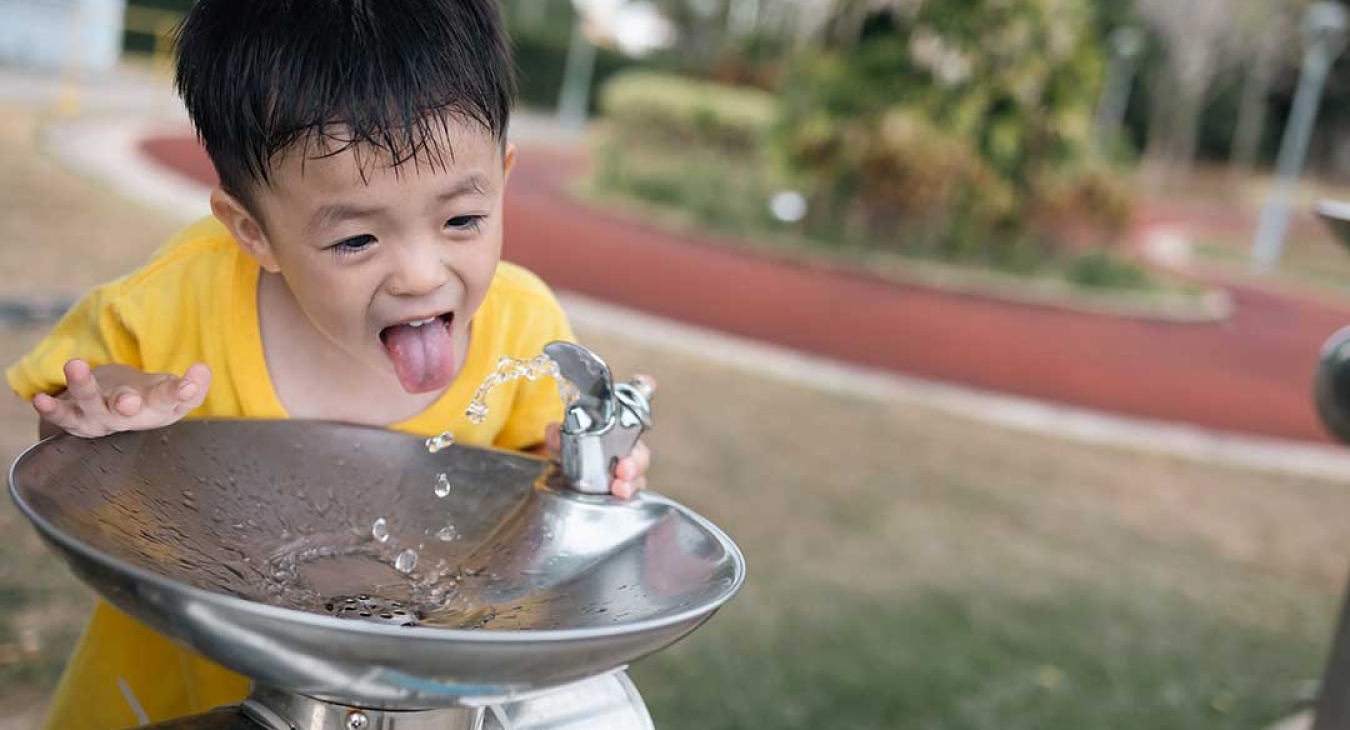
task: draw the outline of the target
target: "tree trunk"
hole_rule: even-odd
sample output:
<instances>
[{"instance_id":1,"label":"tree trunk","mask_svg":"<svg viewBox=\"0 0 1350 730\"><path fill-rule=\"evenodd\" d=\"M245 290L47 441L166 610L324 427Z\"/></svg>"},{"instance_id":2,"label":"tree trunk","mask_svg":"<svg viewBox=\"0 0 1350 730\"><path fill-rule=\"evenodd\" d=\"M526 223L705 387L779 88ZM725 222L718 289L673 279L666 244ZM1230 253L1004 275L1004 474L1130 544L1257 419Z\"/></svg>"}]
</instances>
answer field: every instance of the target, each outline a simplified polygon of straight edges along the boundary
<instances>
[{"instance_id":1,"label":"tree trunk","mask_svg":"<svg viewBox=\"0 0 1350 730\"><path fill-rule=\"evenodd\" d=\"M1204 110L1206 93L1203 87L1199 88L1182 88L1172 120L1173 130L1169 159L1174 170L1184 176L1190 173L1193 166L1197 151L1200 124Z\"/></svg>"},{"instance_id":2,"label":"tree trunk","mask_svg":"<svg viewBox=\"0 0 1350 730\"><path fill-rule=\"evenodd\" d=\"M1262 38L1248 73L1239 107L1239 114L1230 157L1230 165L1235 173L1249 171L1255 166L1259 153L1267 114L1269 93L1278 65L1278 46L1275 40L1281 37L1277 34L1271 33Z\"/></svg>"},{"instance_id":3,"label":"tree trunk","mask_svg":"<svg viewBox=\"0 0 1350 730\"><path fill-rule=\"evenodd\" d=\"M1178 85L1173 74L1165 67L1151 74L1147 85L1150 103L1150 116L1147 131L1145 155L1147 176L1151 183L1161 183L1166 180L1172 159L1171 151L1174 146L1175 118L1175 107L1172 101L1176 98Z\"/></svg>"}]
</instances>

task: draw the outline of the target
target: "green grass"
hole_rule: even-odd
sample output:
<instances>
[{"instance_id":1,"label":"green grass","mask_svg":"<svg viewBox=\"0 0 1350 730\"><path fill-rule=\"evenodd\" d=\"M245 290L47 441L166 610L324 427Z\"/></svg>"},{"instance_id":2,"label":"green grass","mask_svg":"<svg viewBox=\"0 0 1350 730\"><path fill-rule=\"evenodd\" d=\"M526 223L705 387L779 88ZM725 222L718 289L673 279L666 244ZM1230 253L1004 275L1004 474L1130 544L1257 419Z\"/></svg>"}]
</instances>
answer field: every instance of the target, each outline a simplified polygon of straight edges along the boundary
<instances>
[{"instance_id":1,"label":"green grass","mask_svg":"<svg viewBox=\"0 0 1350 730\"><path fill-rule=\"evenodd\" d=\"M1335 243L1328 235L1293 238L1287 241L1278 267L1271 275L1275 283L1297 290L1312 290L1334 295L1350 295L1350 252ZM1251 241L1214 239L1198 240L1193 246L1195 256L1206 263L1237 272L1247 272L1251 259Z\"/></svg>"},{"instance_id":2,"label":"green grass","mask_svg":"<svg viewBox=\"0 0 1350 730\"><path fill-rule=\"evenodd\" d=\"M1154 730L1210 728L1260 728L1287 713L1298 688L1295 678L1317 676L1324 637L1318 631L1296 636L1242 626L1177 596L1082 589L1079 585L1036 600L998 591L963 593L928 591L896 596L883 603L841 596L803 595L803 600L830 602L831 610L823 616L809 612L769 621L746 611L718 618L683 647L640 663L634 673L658 727L669 730L941 728L955 730L1077 730L1081 728L1150 728Z\"/></svg>"}]
</instances>

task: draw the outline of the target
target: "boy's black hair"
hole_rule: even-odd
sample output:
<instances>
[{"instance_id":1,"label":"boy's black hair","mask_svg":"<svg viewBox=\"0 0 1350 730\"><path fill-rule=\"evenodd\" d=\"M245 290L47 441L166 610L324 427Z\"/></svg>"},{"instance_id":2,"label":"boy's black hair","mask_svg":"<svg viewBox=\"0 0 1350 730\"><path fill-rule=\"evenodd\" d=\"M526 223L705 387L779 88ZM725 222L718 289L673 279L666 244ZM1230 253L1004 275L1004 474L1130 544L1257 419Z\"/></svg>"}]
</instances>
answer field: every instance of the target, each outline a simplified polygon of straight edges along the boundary
<instances>
[{"instance_id":1,"label":"boy's black hair","mask_svg":"<svg viewBox=\"0 0 1350 730\"><path fill-rule=\"evenodd\" d=\"M515 89L511 56L498 0L198 0L179 29L176 86L226 191L249 205L254 184L268 182L272 157L295 145L323 141L329 154L354 146L370 146L396 166L408 161L442 166L452 151L445 148L444 114L478 123L499 140L504 140Z\"/></svg>"}]
</instances>

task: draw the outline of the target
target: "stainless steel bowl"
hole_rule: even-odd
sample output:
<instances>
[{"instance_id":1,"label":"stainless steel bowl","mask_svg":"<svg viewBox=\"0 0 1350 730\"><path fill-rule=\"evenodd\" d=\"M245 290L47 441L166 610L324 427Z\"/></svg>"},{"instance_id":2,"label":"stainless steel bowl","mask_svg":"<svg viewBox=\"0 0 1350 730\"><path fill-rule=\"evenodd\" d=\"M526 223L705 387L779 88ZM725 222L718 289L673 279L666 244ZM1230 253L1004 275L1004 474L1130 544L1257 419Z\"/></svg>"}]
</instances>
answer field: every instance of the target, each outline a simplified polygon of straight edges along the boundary
<instances>
[{"instance_id":1,"label":"stainless steel bowl","mask_svg":"<svg viewBox=\"0 0 1350 730\"><path fill-rule=\"evenodd\" d=\"M1350 249L1350 202L1331 200L1324 200L1319 202L1316 208L1317 215L1329 226L1339 243Z\"/></svg>"},{"instance_id":2,"label":"stainless steel bowl","mask_svg":"<svg viewBox=\"0 0 1350 730\"><path fill-rule=\"evenodd\" d=\"M63 436L41 442L19 457L10 473L11 492L18 506L80 577L114 605L203 654L259 682L328 701L395 710L484 705L507 701L605 672L666 647L699 626L738 591L746 575L742 554L723 532L683 506L649 491L628 502L556 489L556 468L542 460L505 451L456 446L431 455L420 438L379 429L301 421L192 421L157 431L86 440ZM416 551L416 565L406 574L395 568L400 552ZM383 517L388 541L380 542L371 527Z\"/></svg>"}]
</instances>

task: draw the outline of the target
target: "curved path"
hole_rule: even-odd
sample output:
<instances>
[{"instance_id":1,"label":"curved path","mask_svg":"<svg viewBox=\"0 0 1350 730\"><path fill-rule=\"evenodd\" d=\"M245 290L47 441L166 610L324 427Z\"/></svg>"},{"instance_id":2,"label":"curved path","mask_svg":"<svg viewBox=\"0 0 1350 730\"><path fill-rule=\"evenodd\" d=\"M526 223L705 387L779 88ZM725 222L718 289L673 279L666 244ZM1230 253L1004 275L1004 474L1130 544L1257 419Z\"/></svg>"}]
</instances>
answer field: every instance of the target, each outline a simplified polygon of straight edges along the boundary
<instances>
[{"instance_id":1,"label":"curved path","mask_svg":"<svg viewBox=\"0 0 1350 730\"><path fill-rule=\"evenodd\" d=\"M878 278L771 259L739 251L706 237L659 231L629 219L588 209L570 199L564 187L585 161L577 152L534 146L521 153L506 204L506 257L539 272L551 285L667 317L859 364L931 379L1141 417L1182 422L1215 429L1310 441L1326 441L1310 402L1311 376L1322 340L1350 321L1350 309L1290 298L1242 285L1230 287L1237 311L1223 324L1177 324L1134 320L997 301L887 282ZM150 138L141 147L150 157L197 180L214 185L216 175L208 160L191 136Z\"/></svg>"}]
</instances>

